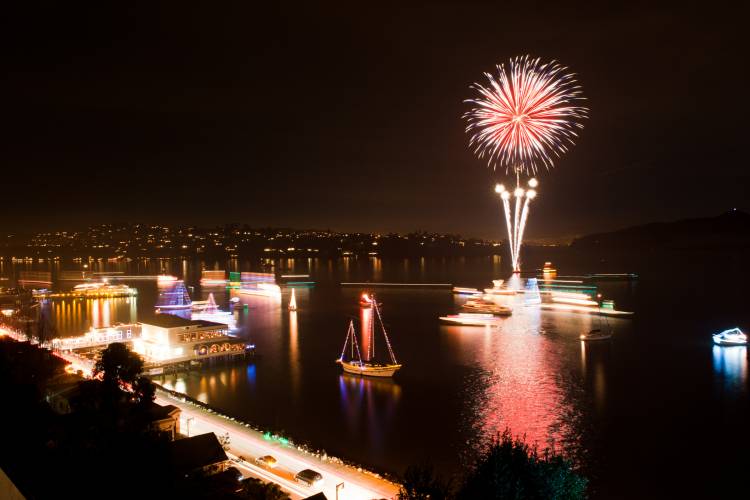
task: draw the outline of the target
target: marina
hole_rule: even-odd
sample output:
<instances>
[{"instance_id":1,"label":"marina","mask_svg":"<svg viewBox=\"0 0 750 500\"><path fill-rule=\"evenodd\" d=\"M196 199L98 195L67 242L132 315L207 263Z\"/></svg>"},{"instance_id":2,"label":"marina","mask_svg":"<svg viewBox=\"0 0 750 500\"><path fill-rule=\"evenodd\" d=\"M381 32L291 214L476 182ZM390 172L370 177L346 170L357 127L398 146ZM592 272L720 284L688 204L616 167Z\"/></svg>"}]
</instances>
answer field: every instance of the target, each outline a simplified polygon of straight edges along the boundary
<instances>
[{"instance_id":1,"label":"marina","mask_svg":"<svg viewBox=\"0 0 750 500\"><path fill-rule=\"evenodd\" d=\"M116 332L118 322L136 325L167 313L154 314L161 291L182 282L191 298L191 307L172 312L188 320L216 304L218 311L231 311L237 322L236 342L253 345L252 354L221 350L222 342L203 341L218 345L207 359L156 360L181 345L177 340L156 348L147 369L155 381L244 420L287 431L290 437L324 444L330 452L381 470L401 470L419 458L403 443L405 434L445 465L455 459L440 446L430 445L432 436L444 426L458 426L458 440L497 431L508 425L540 443L552 436L559 442L577 443L567 449L572 453L596 454L583 436L584 427L559 427L563 415L593 416L595 405L612 405L611 400L622 397L604 386L603 392L596 392L596 372L609 384L619 375L612 369L622 349L642 341L636 314L603 316L611 303L614 312L634 306L628 281L604 280L597 288L602 300L588 290L555 288L540 292L541 303L526 302L534 296L532 278L522 276L502 282L524 292L511 295L481 295L482 299L513 308L512 316L484 316L461 307L471 296L452 293L452 288L370 287L372 281L354 273L346 282L369 283L362 287L339 287L339 274L327 274L327 268L322 265L293 274L307 274L318 283L314 288L280 287L280 300L261 295L242 294L238 289L200 288L201 270L176 273L174 268L164 270L175 279L121 281L139 290L132 298L51 300L43 306L69 335L74 348L59 351L82 367L91 362L90 353L110 342L127 340L127 334ZM363 376L356 352L348 343L345 361L353 361L348 370L330 360L341 352L342 327L354 316L361 360L366 361L374 309L362 303L362 294L374 291L385 312L385 326L401 369L385 376ZM739 378L746 359L732 353L745 347L715 345L716 352L707 351L724 377ZM454 264L455 273L448 282L480 284L503 275L490 265L483 264L484 279L462 277L468 268ZM426 280L415 274L392 282L440 283L439 263L427 261ZM580 335L604 328L597 318L606 318L613 324L612 340L582 340ZM391 364L380 324L376 322L375 352L380 358L373 363ZM371 462L376 437L386 429L382 442L388 458ZM601 303L601 306L552 301L553 293L587 295L557 295L561 298ZM307 412L311 420L328 422L321 426L301 422L292 415ZM565 399L578 391L587 391L596 400ZM440 405L446 394L462 403L456 407ZM658 364L654 351L638 350L640 356ZM384 270L400 269L404 263L383 261ZM426 427L421 418L427 410L437 419ZM519 394L512 388L521 383L527 392ZM474 415L469 422L462 423L464 411ZM297 310L289 310L293 289ZM358 442L358 449L335 443ZM95 323L97 334L83 335ZM711 344L710 335L702 331L699 336ZM414 391L423 394L417 407ZM435 370L435 360L448 360ZM604 435L605 442L612 443L613 437ZM125 275L135 275L125 267Z\"/></svg>"}]
</instances>

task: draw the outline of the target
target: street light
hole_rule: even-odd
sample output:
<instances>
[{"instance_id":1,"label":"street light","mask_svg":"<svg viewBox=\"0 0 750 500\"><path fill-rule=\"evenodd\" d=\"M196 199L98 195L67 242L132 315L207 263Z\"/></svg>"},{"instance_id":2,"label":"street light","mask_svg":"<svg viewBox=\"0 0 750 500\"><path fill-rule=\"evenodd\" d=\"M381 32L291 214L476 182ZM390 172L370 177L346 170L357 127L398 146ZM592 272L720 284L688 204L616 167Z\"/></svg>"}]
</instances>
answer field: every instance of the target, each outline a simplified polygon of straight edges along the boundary
<instances>
[{"instance_id":1,"label":"street light","mask_svg":"<svg viewBox=\"0 0 750 500\"><path fill-rule=\"evenodd\" d=\"M339 491L340 489L344 489L344 482L343 482L336 485L336 500L339 500Z\"/></svg>"}]
</instances>

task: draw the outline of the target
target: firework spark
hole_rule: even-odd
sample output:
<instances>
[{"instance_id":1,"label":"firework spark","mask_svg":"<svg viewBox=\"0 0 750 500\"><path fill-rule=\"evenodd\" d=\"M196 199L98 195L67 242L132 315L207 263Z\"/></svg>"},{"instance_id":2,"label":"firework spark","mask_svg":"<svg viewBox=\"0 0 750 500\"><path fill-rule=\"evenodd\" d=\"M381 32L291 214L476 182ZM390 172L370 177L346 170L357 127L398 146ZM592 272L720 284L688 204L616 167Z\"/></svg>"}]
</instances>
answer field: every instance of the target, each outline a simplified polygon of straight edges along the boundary
<instances>
[{"instance_id":1,"label":"firework spark","mask_svg":"<svg viewBox=\"0 0 750 500\"><path fill-rule=\"evenodd\" d=\"M470 144L479 158L485 159L493 169L503 168L507 171L532 175L542 166L548 169L553 166L553 156L558 157L567 150L577 136L576 130L584 127L579 121L586 118L588 109L577 104L583 99L581 89L577 84L573 74L567 72L567 68L553 61L549 63L523 56L510 59L507 68L504 64L497 65L497 76L485 72L489 82L487 86L477 83L471 87L479 92L478 98L465 100L474 107L463 116L467 121L466 131L471 134Z\"/></svg>"}]
</instances>

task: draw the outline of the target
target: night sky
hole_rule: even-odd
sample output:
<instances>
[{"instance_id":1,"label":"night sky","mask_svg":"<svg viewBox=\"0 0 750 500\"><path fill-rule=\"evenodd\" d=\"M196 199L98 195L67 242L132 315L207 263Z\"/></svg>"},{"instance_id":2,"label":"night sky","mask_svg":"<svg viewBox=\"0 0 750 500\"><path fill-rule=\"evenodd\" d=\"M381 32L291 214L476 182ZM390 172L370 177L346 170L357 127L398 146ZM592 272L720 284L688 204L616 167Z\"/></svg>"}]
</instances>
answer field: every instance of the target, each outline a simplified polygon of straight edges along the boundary
<instances>
[{"instance_id":1,"label":"night sky","mask_svg":"<svg viewBox=\"0 0 750 500\"><path fill-rule=\"evenodd\" d=\"M713 6L669 8L631 2L620 8L558 2L556 7L533 2L493 2L441 2L405 7L399 2L351 2L310 5L203 2L199 5L120 2L20 2L0 15L3 45L0 231L75 228L102 222L143 222L210 225L236 222L254 225L361 231L405 232L418 229L494 238L505 235L498 199L491 188L504 176L490 170L470 152L462 118L470 84L512 56L526 54L557 60L577 73L591 112L576 146L539 178L540 185L527 231L528 239L564 237L660 220L714 215L731 208L750 209L750 194L745 145L747 107L744 15Z\"/></svg>"}]
</instances>

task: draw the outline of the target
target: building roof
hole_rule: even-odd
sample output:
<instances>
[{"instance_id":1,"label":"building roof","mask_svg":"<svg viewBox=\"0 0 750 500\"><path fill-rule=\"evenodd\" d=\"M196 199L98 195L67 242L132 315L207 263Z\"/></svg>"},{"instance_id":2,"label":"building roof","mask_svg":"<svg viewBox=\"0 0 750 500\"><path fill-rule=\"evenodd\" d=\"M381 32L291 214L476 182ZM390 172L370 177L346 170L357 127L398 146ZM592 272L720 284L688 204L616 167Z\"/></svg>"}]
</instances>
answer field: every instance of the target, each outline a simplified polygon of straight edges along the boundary
<instances>
[{"instance_id":1,"label":"building roof","mask_svg":"<svg viewBox=\"0 0 750 500\"><path fill-rule=\"evenodd\" d=\"M173 328L194 326L205 327L212 327L226 329L227 325L204 320L190 320L171 314L163 313L154 315L153 317L146 321L141 321L141 324L165 328Z\"/></svg>"},{"instance_id":2,"label":"building roof","mask_svg":"<svg viewBox=\"0 0 750 500\"><path fill-rule=\"evenodd\" d=\"M214 433L208 433L182 439L170 443L170 450L172 465L175 471L179 473L185 474L200 468L228 460L228 458L225 452Z\"/></svg>"},{"instance_id":3,"label":"building roof","mask_svg":"<svg viewBox=\"0 0 750 500\"><path fill-rule=\"evenodd\" d=\"M148 407L148 411L152 421L161 420L168 418L174 418L175 415L179 415L182 411L174 405L161 405L152 402Z\"/></svg>"},{"instance_id":4,"label":"building roof","mask_svg":"<svg viewBox=\"0 0 750 500\"><path fill-rule=\"evenodd\" d=\"M303 500L327 500L327 498L322 491L318 493L313 495L309 497L307 497Z\"/></svg>"}]
</instances>

